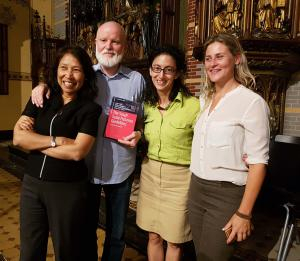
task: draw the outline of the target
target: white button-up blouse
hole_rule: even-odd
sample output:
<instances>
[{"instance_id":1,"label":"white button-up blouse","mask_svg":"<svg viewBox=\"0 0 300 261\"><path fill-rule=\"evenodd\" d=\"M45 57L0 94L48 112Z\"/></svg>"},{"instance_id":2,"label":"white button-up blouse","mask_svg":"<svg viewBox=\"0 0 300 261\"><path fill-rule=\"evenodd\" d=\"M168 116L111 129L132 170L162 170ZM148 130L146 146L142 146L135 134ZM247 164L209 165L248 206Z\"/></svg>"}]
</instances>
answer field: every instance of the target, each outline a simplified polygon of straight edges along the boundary
<instances>
[{"instance_id":1,"label":"white button-up blouse","mask_svg":"<svg viewBox=\"0 0 300 261\"><path fill-rule=\"evenodd\" d=\"M269 127L269 109L265 101L262 97L245 87L241 85L229 92L222 98L214 109L209 113L210 105L203 111L195 126L192 147L191 161L190 170L197 176L203 179L221 181L227 181L239 185L245 185L247 180L248 168L242 158L243 154L247 154L247 164L253 164L262 163L267 165L268 157L270 132Z\"/></svg>"}]
</instances>

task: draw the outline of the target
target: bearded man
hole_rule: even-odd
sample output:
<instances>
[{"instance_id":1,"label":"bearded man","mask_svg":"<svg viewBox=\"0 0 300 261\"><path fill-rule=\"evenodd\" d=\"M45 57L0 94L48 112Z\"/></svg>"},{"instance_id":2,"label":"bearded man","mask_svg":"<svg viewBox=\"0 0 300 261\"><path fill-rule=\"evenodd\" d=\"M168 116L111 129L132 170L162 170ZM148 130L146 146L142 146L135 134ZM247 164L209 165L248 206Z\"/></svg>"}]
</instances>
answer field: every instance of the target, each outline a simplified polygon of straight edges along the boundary
<instances>
[{"instance_id":1,"label":"bearded man","mask_svg":"<svg viewBox=\"0 0 300 261\"><path fill-rule=\"evenodd\" d=\"M126 46L126 36L123 28L118 22L110 21L99 26L96 37L96 57L99 63L93 66L96 73L96 84L98 88L98 95L95 101L101 105L103 112L99 120L98 131L98 135L95 143L86 160L88 165L91 182L89 192L89 215L91 219L87 228L89 232L88 242L84 242L88 245L86 260L93 261L98 260L97 247L97 231L99 219L99 211L101 190L104 189L106 208L106 235L102 257L101 261L121 261L125 245L124 235L125 229L125 224L129 203L136 158L136 145L142 134L139 127L142 126L142 111L140 111L137 122L137 130L122 140L116 141L103 137L104 130L113 96L142 103L142 96L145 85L145 81L142 75L138 72L121 65ZM43 106L43 94L47 88L45 85L39 85L32 91L32 101L38 106Z\"/></svg>"}]
</instances>

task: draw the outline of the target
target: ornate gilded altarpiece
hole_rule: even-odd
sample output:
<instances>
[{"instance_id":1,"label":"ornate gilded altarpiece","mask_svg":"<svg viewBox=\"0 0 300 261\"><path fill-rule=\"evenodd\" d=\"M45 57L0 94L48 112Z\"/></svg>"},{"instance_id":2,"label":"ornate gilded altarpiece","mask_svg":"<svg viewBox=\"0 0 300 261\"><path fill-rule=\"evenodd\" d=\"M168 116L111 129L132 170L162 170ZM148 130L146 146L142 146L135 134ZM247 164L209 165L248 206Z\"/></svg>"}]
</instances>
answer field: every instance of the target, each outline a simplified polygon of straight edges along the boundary
<instances>
[{"instance_id":1,"label":"ornate gilded altarpiece","mask_svg":"<svg viewBox=\"0 0 300 261\"><path fill-rule=\"evenodd\" d=\"M96 64L94 41L98 25L105 21L114 20L120 23L124 28L126 35L128 45L124 58L124 62L130 66L143 72L147 68L146 63L146 59L150 49L162 43L167 43L178 44L179 10L180 0L106 0L102 1L98 0L90 2L87 5L95 4L94 9L98 8L101 15L89 22L82 13L82 5L78 5L75 0L71 0L69 9L70 17L69 25L70 37L70 41L76 42L89 52Z\"/></svg>"},{"instance_id":2,"label":"ornate gilded altarpiece","mask_svg":"<svg viewBox=\"0 0 300 261\"><path fill-rule=\"evenodd\" d=\"M167 43L178 45L179 12L180 0L109 0L103 2L105 20L114 20L119 22L124 28L126 35L128 47L125 54L124 60L129 66L142 72L146 72L148 68L146 63L146 59L151 49L158 45Z\"/></svg>"},{"instance_id":3,"label":"ornate gilded altarpiece","mask_svg":"<svg viewBox=\"0 0 300 261\"><path fill-rule=\"evenodd\" d=\"M195 31L196 43L192 54L199 60L203 60L202 46L205 41L210 35L222 32L230 33L238 37L246 53L249 65L256 78L257 85L255 91L262 95L269 105L271 114L270 118L271 130L271 136L282 133L286 91L291 74L300 69L300 0L255 0L251 1L245 0L197 0L195 12Z\"/></svg>"},{"instance_id":4,"label":"ornate gilded altarpiece","mask_svg":"<svg viewBox=\"0 0 300 261\"><path fill-rule=\"evenodd\" d=\"M148 69L146 61L150 49L160 44L168 43L177 45L179 33L179 12L180 0L80 0L70 0L65 2L66 34L66 39L60 39L51 34L51 28L47 26L46 21L40 17L38 13L33 10L32 19L32 56L34 63L32 70L33 87L46 75L49 68L53 61L56 50L62 45L66 43L77 44L86 50L92 59L96 64L95 45L96 32L98 27L103 21L114 20L120 23L124 28L127 40L127 46L125 55L123 60L125 64L146 74Z\"/></svg>"}]
</instances>

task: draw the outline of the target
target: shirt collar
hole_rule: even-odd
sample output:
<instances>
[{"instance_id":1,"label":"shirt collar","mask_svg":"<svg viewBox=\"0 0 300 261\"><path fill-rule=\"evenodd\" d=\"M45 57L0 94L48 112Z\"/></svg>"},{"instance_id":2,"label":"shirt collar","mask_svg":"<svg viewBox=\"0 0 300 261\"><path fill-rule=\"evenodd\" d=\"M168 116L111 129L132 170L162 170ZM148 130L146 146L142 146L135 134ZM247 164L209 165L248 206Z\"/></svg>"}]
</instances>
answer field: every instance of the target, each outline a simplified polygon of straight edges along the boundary
<instances>
[{"instance_id":1,"label":"shirt collar","mask_svg":"<svg viewBox=\"0 0 300 261\"><path fill-rule=\"evenodd\" d=\"M165 110L168 110L171 106L172 108L172 106L175 102L179 102L180 103L180 107L184 106L183 105L183 96L181 92L178 92L178 93L173 102L170 103ZM156 107L159 108L159 107L158 103Z\"/></svg>"},{"instance_id":2,"label":"shirt collar","mask_svg":"<svg viewBox=\"0 0 300 261\"><path fill-rule=\"evenodd\" d=\"M100 63L93 65L93 68L95 72L99 71L104 75L109 78L113 78L119 74L121 74L127 78L129 78L130 71L129 68L125 67L126 66L120 65L120 66L117 73L113 76L108 76L104 74L102 67L100 64Z\"/></svg>"},{"instance_id":3,"label":"shirt collar","mask_svg":"<svg viewBox=\"0 0 300 261\"><path fill-rule=\"evenodd\" d=\"M179 102L181 107L183 106L183 97L182 92L179 91L177 95L174 100L174 101Z\"/></svg>"}]
</instances>

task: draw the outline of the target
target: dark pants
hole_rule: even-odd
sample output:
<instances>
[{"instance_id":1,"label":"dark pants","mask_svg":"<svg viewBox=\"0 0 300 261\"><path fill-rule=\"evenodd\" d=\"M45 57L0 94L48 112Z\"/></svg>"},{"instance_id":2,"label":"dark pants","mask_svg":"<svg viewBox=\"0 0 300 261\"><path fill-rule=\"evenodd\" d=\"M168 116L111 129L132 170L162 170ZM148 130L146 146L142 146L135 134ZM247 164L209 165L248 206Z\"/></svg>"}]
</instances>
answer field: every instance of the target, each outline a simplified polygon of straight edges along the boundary
<instances>
[{"instance_id":1,"label":"dark pants","mask_svg":"<svg viewBox=\"0 0 300 261\"><path fill-rule=\"evenodd\" d=\"M86 251L83 246L86 239L86 224L87 220L86 216L87 212L87 180L78 182L50 182L44 181L25 175L23 180L22 187L20 205L20 236L21 242L20 261L41 261L46 260L48 236L50 231L53 243L55 256L55 261L72 261L76 260L80 261L85 260L85 256Z\"/></svg>"},{"instance_id":2,"label":"dark pants","mask_svg":"<svg viewBox=\"0 0 300 261\"><path fill-rule=\"evenodd\" d=\"M94 261L98 260L97 249L97 236L96 232L98 227L101 189L103 188L105 194L106 210L106 233L102 257L101 261L121 261L125 245L125 241L124 237L125 231L125 225L128 209L133 179L133 175L132 175L121 183L117 184L108 185L90 184L89 192L89 204L90 228L89 235L90 245L90 250L88 253L89 258L85 260Z\"/></svg>"},{"instance_id":3,"label":"dark pants","mask_svg":"<svg viewBox=\"0 0 300 261\"><path fill-rule=\"evenodd\" d=\"M196 253L198 261L226 261L232 256L236 243L234 243L227 245L224 231L221 230L226 224L238 208L240 204L244 191L245 186L238 186L228 182L214 181L204 180L192 175L190 186L189 201L188 199L189 219Z\"/></svg>"}]
</instances>

